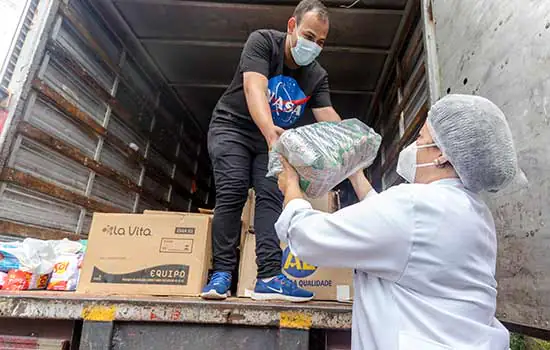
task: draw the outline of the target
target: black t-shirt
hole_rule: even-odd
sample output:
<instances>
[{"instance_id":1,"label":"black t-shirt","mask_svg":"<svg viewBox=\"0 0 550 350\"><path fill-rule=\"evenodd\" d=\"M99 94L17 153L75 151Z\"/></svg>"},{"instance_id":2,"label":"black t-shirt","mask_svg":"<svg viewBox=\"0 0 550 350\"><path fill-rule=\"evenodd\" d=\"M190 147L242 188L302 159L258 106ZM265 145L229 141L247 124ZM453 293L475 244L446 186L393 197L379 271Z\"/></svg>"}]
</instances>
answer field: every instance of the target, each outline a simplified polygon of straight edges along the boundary
<instances>
[{"instance_id":1,"label":"black t-shirt","mask_svg":"<svg viewBox=\"0 0 550 350\"><path fill-rule=\"evenodd\" d=\"M319 108L331 106L330 95L327 72L315 61L307 66L291 69L285 65L285 54L284 54L286 34L275 30L257 30L250 34L242 52L239 66L230 85L220 99L215 108L212 122L230 122L242 125L249 125L253 122L248 109L243 87L243 72L256 72L268 77L268 91L266 92L271 109L274 124L283 128L290 128L304 115L306 108Z\"/></svg>"}]
</instances>

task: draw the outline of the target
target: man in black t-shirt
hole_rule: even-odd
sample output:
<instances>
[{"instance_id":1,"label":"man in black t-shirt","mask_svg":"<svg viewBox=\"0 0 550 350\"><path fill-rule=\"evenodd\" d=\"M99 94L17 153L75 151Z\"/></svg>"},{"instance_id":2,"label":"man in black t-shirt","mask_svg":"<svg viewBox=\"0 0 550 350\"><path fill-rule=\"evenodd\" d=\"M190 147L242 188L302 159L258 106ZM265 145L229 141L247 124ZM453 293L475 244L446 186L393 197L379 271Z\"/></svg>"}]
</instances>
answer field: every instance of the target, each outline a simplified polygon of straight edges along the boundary
<instances>
[{"instance_id":1,"label":"man in black t-shirt","mask_svg":"<svg viewBox=\"0 0 550 350\"><path fill-rule=\"evenodd\" d=\"M276 179L266 177L268 161L268 150L286 128L290 128L301 118L307 108L311 109L317 121L340 121L340 117L331 106L327 72L315 60L321 51L329 31L329 19L326 7L319 0L304 0L299 3L293 15L288 21L287 33L271 30L259 30L251 33L244 47L238 68L230 85L218 102L213 113L208 135L208 148L213 166L216 190L216 205L212 227L214 272L208 284L203 290L202 297L206 299L225 299L229 294L232 276L237 264L237 249L241 227L240 217L249 187L253 186L256 191L255 231L258 277L252 298L258 300L277 299L293 301L307 301L313 297L313 293L300 288L281 273L281 262L282 254L274 225L282 209L282 195L278 189Z\"/></svg>"}]
</instances>

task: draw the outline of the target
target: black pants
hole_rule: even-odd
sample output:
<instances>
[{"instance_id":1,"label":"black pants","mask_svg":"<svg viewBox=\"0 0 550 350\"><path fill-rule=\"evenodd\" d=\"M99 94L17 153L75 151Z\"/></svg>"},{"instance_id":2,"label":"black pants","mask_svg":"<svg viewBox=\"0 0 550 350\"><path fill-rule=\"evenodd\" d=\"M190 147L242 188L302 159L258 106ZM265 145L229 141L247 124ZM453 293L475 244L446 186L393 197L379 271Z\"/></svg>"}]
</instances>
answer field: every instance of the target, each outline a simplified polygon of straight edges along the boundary
<instances>
[{"instance_id":1,"label":"black pants","mask_svg":"<svg viewBox=\"0 0 550 350\"><path fill-rule=\"evenodd\" d=\"M237 250L241 227L241 214L246 201L249 187L254 187L256 192L256 201L254 225L256 233L256 250L258 270L258 278L268 278L279 274L281 269L281 251L278 238L275 231L274 225L281 212L283 199L275 178L266 178L268 159L268 148L264 138L255 126L247 128L229 123L212 122L208 135L208 149L212 163L216 190L216 202L212 230L213 256L214 270L233 272L237 264Z\"/></svg>"}]
</instances>

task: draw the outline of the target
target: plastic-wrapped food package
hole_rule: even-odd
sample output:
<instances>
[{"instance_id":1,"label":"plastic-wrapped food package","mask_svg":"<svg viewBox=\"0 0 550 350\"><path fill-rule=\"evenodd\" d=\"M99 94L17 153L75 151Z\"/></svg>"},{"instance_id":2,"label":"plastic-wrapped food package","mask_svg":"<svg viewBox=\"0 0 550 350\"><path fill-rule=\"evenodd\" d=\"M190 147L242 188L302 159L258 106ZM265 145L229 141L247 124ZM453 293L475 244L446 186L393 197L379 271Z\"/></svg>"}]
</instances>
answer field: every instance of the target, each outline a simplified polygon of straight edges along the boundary
<instances>
[{"instance_id":1,"label":"plastic-wrapped food package","mask_svg":"<svg viewBox=\"0 0 550 350\"><path fill-rule=\"evenodd\" d=\"M34 290L45 289L48 283L50 275L49 273L45 273L45 274L34 271L31 271L19 269L15 269L9 271L7 275L6 282L2 289L7 290Z\"/></svg>"},{"instance_id":2,"label":"plastic-wrapped food package","mask_svg":"<svg viewBox=\"0 0 550 350\"><path fill-rule=\"evenodd\" d=\"M1 257L0 264L0 271L7 273L6 279L2 289L11 290L44 289L46 288L50 275L53 269L53 261L55 257L54 251L49 243L45 241L34 239L26 239L22 242L8 243L0 244L0 253Z\"/></svg>"},{"instance_id":3,"label":"plastic-wrapped food package","mask_svg":"<svg viewBox=\"0 0 550 350\"><path fill-rule=\"evenodd\" d=\"M41 261L40 257L37 252L27 245L22 242L13 242L9 243L0 243L0 271L7 273L11 270L14 270L22 268L35 269L40 265Z\"/></svg>"},{"instance_id":4,"label":"plastic-wrapped food package","mask_svg":"<svg viewBox=\"0 0 550 350\"><path fill-rule=\"evenodd\" d=\"M300 177L300 185L305 194L311 198L316 198L325 194L342 181L357 171L371 165L375 159L381 143L381 137L372 129L357 119L349 119L338 123L328 122L321 122L285 131L274 145L269 156L269 170L267 176L277 176L282 170L282 165L278 155L283 155L296 170Z\"/></svg>"},{"instance_id":5,"label":"plastic-wrapped food package","mask_svg":"<svg viewBox=\"0 0 550 350\"><path fill-rule=\"evenodd\" d=\"M48 290L65 291L72 291L76 290L79 278L81 265L85 249L85 245L81 242L72 241L65 239L54 243L54 249L56 256L53 272L47 287Z\"/></svg>"}]
</instances>

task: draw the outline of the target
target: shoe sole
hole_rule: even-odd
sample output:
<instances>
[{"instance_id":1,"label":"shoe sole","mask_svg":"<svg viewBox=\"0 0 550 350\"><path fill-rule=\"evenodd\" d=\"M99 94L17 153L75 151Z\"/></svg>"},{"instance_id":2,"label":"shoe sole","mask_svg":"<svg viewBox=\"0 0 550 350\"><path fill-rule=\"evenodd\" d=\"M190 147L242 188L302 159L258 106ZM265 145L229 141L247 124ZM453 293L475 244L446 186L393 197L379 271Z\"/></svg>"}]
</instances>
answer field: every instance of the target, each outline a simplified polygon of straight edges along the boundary
<instances>
[{"instance_id":1,"label":"shoe sole","mask_svg":"<svg viewBox=\"0 0 550 350\"><path fill-rule=\"evenodd\" d=\"M251 296L251 299L259 301L277 300L294 302L297 303L302 302L306 302L312 300L314 296L308 297L297 297L284 295L276 293L259 293L253 292Z\"/></svg>"},{"instance_id":2,"label":"shoe sole","mask_svg":"<svg viewBox=\"0 0 550 350\"><path fill-rule=\"evenodd\" d=\"M217 293L215 290L209 290L211 291L201 293L201 298L207 300L222 300L226 299L230 296L230 292L229 292L222 294Z\"/></svg>"}]
</instances>

